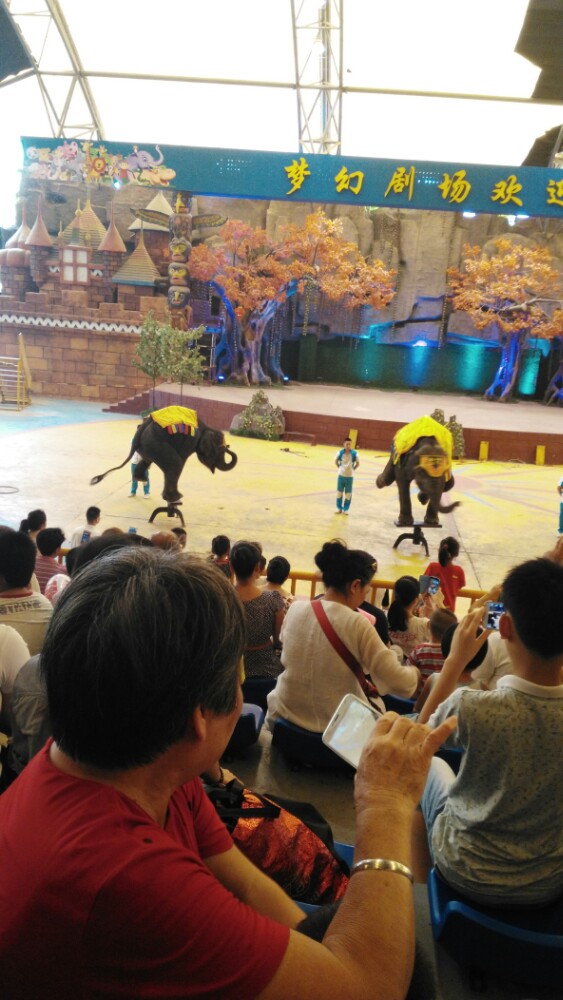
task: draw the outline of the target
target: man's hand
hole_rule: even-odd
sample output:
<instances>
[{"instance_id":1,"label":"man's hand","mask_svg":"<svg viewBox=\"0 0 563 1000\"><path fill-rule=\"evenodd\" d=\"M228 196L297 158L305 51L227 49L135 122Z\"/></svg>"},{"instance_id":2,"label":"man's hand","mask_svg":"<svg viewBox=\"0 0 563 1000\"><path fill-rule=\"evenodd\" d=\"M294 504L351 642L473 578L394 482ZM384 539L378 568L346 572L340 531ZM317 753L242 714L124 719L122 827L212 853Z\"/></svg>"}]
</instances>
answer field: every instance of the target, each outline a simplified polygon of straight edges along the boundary
<instances>
[{"instance_id":1,"label":"man's hand","mask_svg":"<svg viewBox=\"0 0 563 1000\"><path fill-rule=\"evenodd\" d=\"M378 803L383 794L394 794L401 797L410 808L414 808L419 802L433 755L456 728L457 720L453 716L435 729L414 722L393 712L388 712L377 721L374 731L363 750L355 780L355 800L358 808L367 808Z\"/></svg>"}]
</instances>

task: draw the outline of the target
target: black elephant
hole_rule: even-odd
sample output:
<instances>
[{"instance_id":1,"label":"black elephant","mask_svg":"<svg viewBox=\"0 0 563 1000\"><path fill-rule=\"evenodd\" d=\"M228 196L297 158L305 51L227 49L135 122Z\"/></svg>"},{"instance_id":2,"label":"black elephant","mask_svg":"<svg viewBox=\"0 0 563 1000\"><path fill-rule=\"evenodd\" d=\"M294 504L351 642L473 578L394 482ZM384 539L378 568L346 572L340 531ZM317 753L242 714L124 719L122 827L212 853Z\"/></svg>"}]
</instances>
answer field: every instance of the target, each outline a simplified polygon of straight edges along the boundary
<instances>
[{"instance_id":1,"label":"black elephant","mask_svg":"<svg viewBox=\"0 0 563 1000\"><path fill-rule=\"evenodd\" d=\"M442 493L451 490L455 482L451 471L452 437L451 432L429 417L423 417L402 428L395 436L389 461L381 474L377 477L376 484L379 489L396 482L399 491L400 513L396 523L400 526L414 525L409 484L414 480L419 489L418 500L426 506L424 525L435 526L439 524L439 513L449 513L461 504L457 501L447 506L441 503ZM421 431L434 432L425 434Z\"/></svg>"},{"instance_id":2,"label":"black elephant","mask_svg":"<svg viewBox=\"0 0 563 1000\"><path fill-rule=\"evenodd\" d=\"M216 469L227 471L234 468L238 459L226 443L223 432L207 426L197 418L195 411L179 407L171 407L151 413L139 426L133 438L129 454L121 464L91 479L90 485L98 483L108 474L125 466L137 451L142 457L135 467L135 480L144 481L149 467L153 462L164 472L164 486L162 497L168 503L178 503L183 496L178 489L178 481L186 461L194 452L202 463L214 473Z\"/></svg>"}]
</instances>

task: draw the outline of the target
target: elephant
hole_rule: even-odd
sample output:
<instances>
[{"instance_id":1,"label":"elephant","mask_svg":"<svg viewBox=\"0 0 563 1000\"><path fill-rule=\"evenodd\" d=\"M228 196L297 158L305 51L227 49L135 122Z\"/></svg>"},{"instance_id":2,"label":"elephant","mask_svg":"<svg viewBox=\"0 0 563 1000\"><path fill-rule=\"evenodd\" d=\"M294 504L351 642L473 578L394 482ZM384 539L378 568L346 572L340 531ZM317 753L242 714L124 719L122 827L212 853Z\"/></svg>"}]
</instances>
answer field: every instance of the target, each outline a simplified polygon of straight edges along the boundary
<instances>
[{"instance_id":1,"label":"elephant","mask_svg":"<svg viewBox=\"0 0 563 1000\"><path fill-rule=\"evenodd\" d=\"M158 418L168 410L155 411L140 423L133 438L129 454L122 463L91 479L90 485L98 484L107 474L125 466L137 451L141 456L141 461L136 464L135 479L144 481L149 467L153 462L164 472L164 486L162 497L169 504L179 503L183 495L178 489L178 482L186 460L195 452L199 460L214 473L216 469L227 471L234 468L238 459L225 442L223 432L207 426L197 418L195 411L174 407L175 413L184 414L194 415L189 421L172 424L180 430L171 432L170 425L159 424Z\"/></svg>"},{"instance_id":2,"label":"elephant","mask_svg":"<svg viewBox=\"0 0 563 1000\"><path fill-rule=\"evenodd\" d=\"M442 493L450 490L454 485L454 478L451 472L451 432L429 417L424 417L401 429L395 437L389 461L375 482L379 489L396 482L399 491L400 513L396 522L397 526L410 526L414 524L410 492L411 480L415 481L419 489L418 500L427 506L424 521L427 526L439 526L439 513L450 513L461 504L457 501L447 506L441 503ZM434 434L416 434L419 428L433 430L432 423L440 430ZM414 442L406 449L404 444L414 440Z\"/></svg>"}]
</instances>

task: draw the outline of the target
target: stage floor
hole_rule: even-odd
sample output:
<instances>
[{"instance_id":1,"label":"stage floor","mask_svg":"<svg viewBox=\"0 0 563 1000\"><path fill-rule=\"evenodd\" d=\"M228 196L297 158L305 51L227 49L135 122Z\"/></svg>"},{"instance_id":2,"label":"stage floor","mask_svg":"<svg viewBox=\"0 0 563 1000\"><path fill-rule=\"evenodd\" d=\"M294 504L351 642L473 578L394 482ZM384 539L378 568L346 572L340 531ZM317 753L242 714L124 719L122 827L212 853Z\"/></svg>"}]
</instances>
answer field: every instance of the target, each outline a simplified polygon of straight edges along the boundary
<instances>
[{"instance_id":1,"label":"stage floor","mask_svg":"<svg viewBox=\"0 0 563 1000\"><path fill-rule=\"evenodd\" d=\"M380 576L393 579L405 573L418 575L427 563L423 550L406 541L395 551L392 546L400 531L393 525L399 509L396 488L376 489L374 483L386 460L385 453L361 449L350 516L335 515L335 448L331 446L261 441L232 437L231 444L240 459L233 472L212 474L193 458L185 467L181 484L190 551L207 553L213 534L226 533L234 540L245 536L261 541L266 555L285 554L295 569L314 570L313 556L327 538L343 537L350 546L365 548L378 558ZM30 509L44 507L51 526L60 525L67 533L83 522L86 507L94 503L102 508L102 526L136 527L142 535L177 522L159 514L154 526L147 524L151 511L161 503L162 473L152 470L152 499L129 498L129 466L113 473L96 487L89 487L90 477L120 463L127 453L138 419L104 412L98 404L37 398L25 411L0 410L2 465L0 492L0 522L16 527ZM563 469L508 463L455 462L456 485L448 498L463 503L450 515L442 515L442 528L426 530L431 558L435 558L439 539L449 533L459 538L468 585L484 588L497 581L516 561L541 554L553 545L557 535L559 499L556 489ZM487 416L498 426L539 427L541 421L560 424L561 412L525 402L507 406L460 397L360 390L333 386L293 387L269 390L271 401L285 409L310 407L349 416L353 428L355 415L366 410L384 419L392 402L394 414L407 421L438 406L448 415L454 411L466 427ZM218 394L246 404L254 390L223 386L196 388L203 397ZM414 496L413 511L424 513Z\"/></svg>"}]
</instances>

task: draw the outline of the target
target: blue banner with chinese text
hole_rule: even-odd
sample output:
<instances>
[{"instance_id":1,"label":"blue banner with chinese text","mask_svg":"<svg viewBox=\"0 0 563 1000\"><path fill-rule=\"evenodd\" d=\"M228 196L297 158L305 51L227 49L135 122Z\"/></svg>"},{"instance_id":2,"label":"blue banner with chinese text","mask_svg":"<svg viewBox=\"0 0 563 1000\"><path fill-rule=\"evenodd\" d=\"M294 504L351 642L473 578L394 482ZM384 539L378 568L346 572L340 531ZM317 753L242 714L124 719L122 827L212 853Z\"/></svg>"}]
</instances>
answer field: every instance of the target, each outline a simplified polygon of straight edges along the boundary
<instances>
[{"instance_id":1,"label":"blue banner with chinese text","mask_svg":"<svg viewBox=\"0 0 563 1000\"><path fill-rule=\"evenodd\" d=\"M120 187L132 183L211 196L319 203L335 203L494 214L563 217L563 171L549 168L479 165L467 163L440 163L402 159L374 159L354 157L174 146L158 146L148 143L106 142L30 137L23 137L24 174L39 181Z\"/></svg>"}]
</instances>

